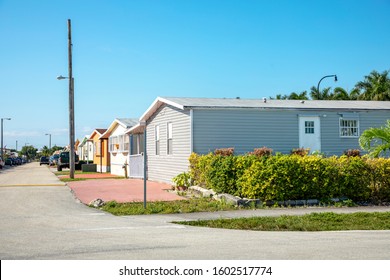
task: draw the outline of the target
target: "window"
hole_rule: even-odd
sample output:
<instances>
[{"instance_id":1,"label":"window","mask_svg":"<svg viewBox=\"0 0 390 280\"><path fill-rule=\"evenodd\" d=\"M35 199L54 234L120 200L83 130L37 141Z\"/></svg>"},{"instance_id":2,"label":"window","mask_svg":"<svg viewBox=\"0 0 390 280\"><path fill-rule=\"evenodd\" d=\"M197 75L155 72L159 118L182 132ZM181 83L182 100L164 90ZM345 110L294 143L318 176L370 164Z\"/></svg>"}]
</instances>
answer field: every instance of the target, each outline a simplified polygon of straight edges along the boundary
<instances>
[{"instance_id":1,"label":"window","mask_svg":"<svg viewBox=\"0 0 390 280\"><path fill-rule=\"evenodd\" d=\"M124 135L119 135L118 138L119 149L117 150L122 151L124 150Z\"/></svg>"},{"instance_id":2,"label":"window","mask_svg":"<svg viewBox=\"0 0 390 280\"><path fill-rule=\"evenodd\" d=\"M123 150L125 152L129 152L130 150L130 139L129 135L124 135Z\"/></svg>"},{"instance_id":3,"label":"window","mask_svg":"<svg viewBox=\"0 0 390 280\"><path fill-rule=\"evenodd\" d=\"M155 149L156 155L160 155L160 128L157 124L157 126L155 126Z\"/></svg>"},{"instance_id":4,"label":"window","mask_svg":"<svg viewBox=\"0 0 390 280\"><path fill-rule=\"evenodd\" d=\"M101 156L101 141L97 141L96 143L95 141L95 155L97 156Z\"/></svg>"},{"instance_id":5,"label":"window","mask_svg":"<svg viewBox=\"0 0 390 280\"><path fill-rule=\"evenodd\" d=\"M117 152L119 149L119 141L117 136L112 136L110 137L109 138L109 152Z\"/></svg>"},{"instance_id":6,"label":"window","mask_svg":"<svg viewBox=\"0 0 390 280\"><path fill-rule=\"evenodd\" d=\"M173 136L173 127L172 123L168 123L167 126L167 154L172 154L173 152L172 148Z\"/></svg>"},{"instance_id":7,"label":"window","mask_svg":"<svg viewBox=\"0 0 390 280\"><path fill-rule=\"evenodd\" d=\"M340 124L339 122L340 132L340 137L358 137L359 135L359 121L356 119L352 119L340 118Z\"/></svg>"},{"instance_id":8,"label":"window","mask_svg":"<svg viewBox=\"0 0 390 280\"><path fill-rule=\"evenodd\" d=\"M140 154L144 152L144 134L133 134L135 135L131 135L131 139L130 140L132 144L131 150L131 154L134 155Z\"/></svg>"},{"instance_id":9,"label":"window","mask_svg":"<svg viewBox=\"0 0 390 280\"><path fill-rule=\"evenodd\" d=\"M314 134L314 121L305 121L305 134Z\"/></svg>"}]
</instances>

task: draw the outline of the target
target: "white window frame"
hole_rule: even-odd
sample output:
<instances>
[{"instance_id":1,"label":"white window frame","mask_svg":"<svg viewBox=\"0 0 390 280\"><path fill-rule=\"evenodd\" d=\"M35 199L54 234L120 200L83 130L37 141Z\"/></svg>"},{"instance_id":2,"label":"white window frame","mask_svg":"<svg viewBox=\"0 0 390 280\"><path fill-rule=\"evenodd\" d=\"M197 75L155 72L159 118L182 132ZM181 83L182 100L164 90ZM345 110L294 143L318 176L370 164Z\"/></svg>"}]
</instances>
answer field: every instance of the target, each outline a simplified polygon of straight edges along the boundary
<instances>
[{"instance_id":1,"label":"white window frame","mask_svg":"<svg viewBox=\"0 0 390 280\"><path fill-rule=\"evenodd\" d=\"M116 153L118 152L120 148L119 145L119 141L118 136L110 136L109 139L109 152L112 153Z\"/></svg>"},{"instance_id":2,"label":"white window frame","mask_svg":"<svg viewBox=\"0 0 390 280\"><path fill-rule=\"evenodd\" d=\"M342 138L359 138L360 132L360 128L359 119L353 118L344 117L340 117L339 120L339 136Z\"/></svg>"},{"instance_id":3,"label":"white window frame","mask_svg":"<svg viewBox=\"0 0 390 280\"><path fill-rule=\"evenodd\" d=\"M124 139L123 149L125 153L126 152L129 153L130 151L130 136L127 134L125 134Z\"/></svg>"},{"instance_id":4,"label":"white window frame","mask_svg":"<svg viewBox=\"0 0 390 280\"><path fill-rule=\"evenodd\" d=\"M168 122L167 125L167 155L172 155L173 153L173 124L172 122Z\"/></svg>"}]
</instances>

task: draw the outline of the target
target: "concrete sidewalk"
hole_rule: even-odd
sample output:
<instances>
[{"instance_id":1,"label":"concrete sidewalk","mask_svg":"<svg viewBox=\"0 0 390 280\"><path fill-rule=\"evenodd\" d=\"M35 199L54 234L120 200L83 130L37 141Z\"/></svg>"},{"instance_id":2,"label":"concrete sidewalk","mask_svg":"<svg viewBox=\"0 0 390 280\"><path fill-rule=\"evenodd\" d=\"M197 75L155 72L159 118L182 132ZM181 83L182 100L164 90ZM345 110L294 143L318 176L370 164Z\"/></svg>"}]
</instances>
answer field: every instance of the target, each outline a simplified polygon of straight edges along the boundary
<instances>
[{"instance_id":1,"label":"concrete sidewalk","mask_svg":"<svg viewBox=\"0 0 390 280\"><path fill-rule=\"evenodd\" d=\"M58 179L56 175L51 172L48 172L48 169L46 165L40 166L38 162L32 162L17 166L13 166L11 167L7 166L0 171L0 187L17 186L65 186L65 184Z\"/></svg>"}]
</instances>

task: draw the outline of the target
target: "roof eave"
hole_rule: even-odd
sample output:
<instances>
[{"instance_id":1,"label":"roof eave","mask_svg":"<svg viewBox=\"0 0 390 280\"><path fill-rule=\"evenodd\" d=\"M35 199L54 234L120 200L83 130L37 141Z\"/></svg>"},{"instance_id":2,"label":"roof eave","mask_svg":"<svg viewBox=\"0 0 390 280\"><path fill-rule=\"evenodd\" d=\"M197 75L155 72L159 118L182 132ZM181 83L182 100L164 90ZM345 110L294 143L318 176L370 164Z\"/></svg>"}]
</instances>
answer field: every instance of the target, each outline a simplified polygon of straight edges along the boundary
<instances>
[{"instance_id":1,"label":"roof eave","mask_svg":"<svg viewBox=\"0 0 390 280\"><path fill-rule=\"evenodd\" d=\"M170 105L181 110L182 110L186 107L185 106L172 101L167 98L159 97L157 97L153 103L151 105L144 113L140 118L140 122L144 122L148 120L160 107L164 104Z\"/></svg>"}]
</instances>

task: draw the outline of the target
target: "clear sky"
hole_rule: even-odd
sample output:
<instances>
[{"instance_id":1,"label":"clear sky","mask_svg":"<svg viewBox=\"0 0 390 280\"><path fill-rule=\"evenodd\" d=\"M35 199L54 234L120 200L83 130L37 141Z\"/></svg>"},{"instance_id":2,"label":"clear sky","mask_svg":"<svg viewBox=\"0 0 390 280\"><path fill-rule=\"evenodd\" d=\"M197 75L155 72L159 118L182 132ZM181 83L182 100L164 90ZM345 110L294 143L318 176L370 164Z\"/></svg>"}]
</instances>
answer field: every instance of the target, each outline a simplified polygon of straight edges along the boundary
<instances>
[{"instance_id":1,"label":"clear sky","mask_svg":"<svg viewBox=\"0 0 390 280\"><path fill-rule=\"evenodd\" d=\"M89 134L96 128L107 128L115 118L139 118L157 96L192 97L224 97L259 98L310 90L324 75L337 74L338 82L330 78L321 81L321 87L340 86L349 90L373 70L379 71L390 70L390 0L265 1L261 0L55 0L0 0L0 118L13 118L4 122L4 144L9 148L15 148L17 140L19 149L26 144L41 148L49 143L49 132L52 136L52 145L64 146L68 144L68 80L57 81L57 75L68 76L67 19L72 20L73 62L73 73L75 80L75 115L76 139Z\"/></svg>"}]
</instances>

